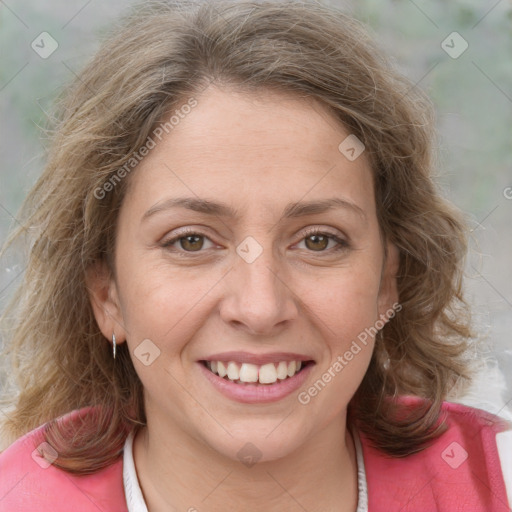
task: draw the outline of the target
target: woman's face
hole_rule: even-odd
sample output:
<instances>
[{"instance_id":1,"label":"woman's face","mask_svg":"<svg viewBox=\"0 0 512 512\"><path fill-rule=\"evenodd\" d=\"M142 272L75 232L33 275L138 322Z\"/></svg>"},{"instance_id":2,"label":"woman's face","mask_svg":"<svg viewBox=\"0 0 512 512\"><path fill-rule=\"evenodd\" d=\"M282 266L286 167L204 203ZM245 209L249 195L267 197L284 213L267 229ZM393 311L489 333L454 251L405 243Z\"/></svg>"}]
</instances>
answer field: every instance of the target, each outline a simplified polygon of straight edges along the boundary
<instances>
[{"instance_id":1,"label":"woman's face","mask_svg":"<svg viewBox=\"0 0 512 512\"><path fill-rule=\"evenodd\" d=\"M366 372L374 345L373 326L382 327L382 320L397 299L395 285L396 251L389 245L387 259L379 232L371 173L365 154L350 150L352 138L339 147L349 134L320 105L276 92L240 93L211 87L196 98L198 104L172 128L138 165L119 214L115 261L117 278L106 283L93 282L95 314L107 339L115 332L118 344L126 340L136 370L144 386L148 427L206 446L233 459L242 457L245 450L257 450L260 460L272 460L292 453L334 423L344 424L346 408ZM213 368L228 364L228 376L223 378L206 367L204 361L214 361ZM284 379L285 374L294 374L293 361L301 361L302 370L293 377ZM253 383L233 383L241 375Z\"/></svg>"}]
</instances>

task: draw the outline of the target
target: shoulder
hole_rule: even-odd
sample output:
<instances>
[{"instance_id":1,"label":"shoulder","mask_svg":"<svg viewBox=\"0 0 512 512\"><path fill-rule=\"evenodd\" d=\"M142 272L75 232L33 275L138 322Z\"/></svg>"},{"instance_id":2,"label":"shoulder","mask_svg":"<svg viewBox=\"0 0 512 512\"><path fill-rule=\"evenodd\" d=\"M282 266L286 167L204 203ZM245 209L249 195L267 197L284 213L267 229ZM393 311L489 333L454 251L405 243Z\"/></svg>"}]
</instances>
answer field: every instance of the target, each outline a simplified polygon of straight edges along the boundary
<instances>
[{"instance_id":1,"label":"shoulder","mask_svg":"<svg viewBox=\"0 0 512 512\"><path fill-rule=\"evenodd\" d=\"M444 401L441 412L442 418L447 426L447 430L422 451L400 458L391 458L372 447L366 439L362 438L363 452L368 484L370 505L373 500L383 500L391 505L403 507L403 512L428 510L449 511L467 510L478 511L509 511L505 473L498 447L498 438L504 433L511 433L512 425L504 419L479 409ZM400 400L407 406L414 407L422 403L421 399L406 397Z\"/></svg>"},{"instance_id":2,"label":"shoulder","mask_svg":"<svg viewBox=\"0 0 512 512\"><path fill-rule=\"evenodd\" d=\"M74 475L53 465L59 454L45 441L44 425L22 436L0 454L0 510L15 510L19 512L47 511L58 512L68 511L71 503L75 512L105 510L126 511L122 478L122 459L107 468L91 475ZM71 423L77 416L89 412L88 408L74 411L61 419Z\"/></svg>"}]
</instances>

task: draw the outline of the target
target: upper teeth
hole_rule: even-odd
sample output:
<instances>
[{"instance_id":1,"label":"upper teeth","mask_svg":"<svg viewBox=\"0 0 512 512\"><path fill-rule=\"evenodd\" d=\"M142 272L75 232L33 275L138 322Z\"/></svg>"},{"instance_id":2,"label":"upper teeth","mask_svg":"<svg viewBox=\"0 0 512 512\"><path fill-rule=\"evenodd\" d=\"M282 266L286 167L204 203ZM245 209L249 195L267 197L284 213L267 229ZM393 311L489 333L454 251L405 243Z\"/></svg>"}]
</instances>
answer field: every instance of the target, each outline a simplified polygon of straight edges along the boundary
<instances>
[{"instance_id":1,"label":"upper teeth","mask_svg":"<svg viewBox=\"0 0 512 512\"><path fill-rule=\"evenodd\" d=\"M302 365L301 361L289 361L291 362L282 361L278 363L268 363L260 366L248 363L239 363L232 361L228 362L214 361L207 361L206 365L212 372L217 374L221 377L227 376L228 380L250 383L273 384L279 379L283 380L296 374L300 369Z\"/></svg>"}]
</instances>

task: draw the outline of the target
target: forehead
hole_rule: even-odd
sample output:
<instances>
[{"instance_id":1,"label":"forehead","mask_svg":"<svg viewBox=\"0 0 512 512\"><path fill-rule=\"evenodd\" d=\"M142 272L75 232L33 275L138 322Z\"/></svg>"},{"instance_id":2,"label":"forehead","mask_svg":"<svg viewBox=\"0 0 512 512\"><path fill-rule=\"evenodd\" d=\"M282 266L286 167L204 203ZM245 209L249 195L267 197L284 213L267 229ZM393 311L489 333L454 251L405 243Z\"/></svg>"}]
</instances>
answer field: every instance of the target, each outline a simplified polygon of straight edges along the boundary
<instances>
[{"instance_id":1,"label":"forehead","mask_svg":"<svg viewBox=\"0 0 512 512\"><path fill-rule=\"evenodd\" d=\"M133 182L130 188L138 198L146 202L170 195L221 196L235 207L271 209L291 201L322 199L339 195L359 204L370 214L374 212L372 173L364 152L352 162L340 151L339 146L351 134L324 106L315 101L284 93L266 90L251 93L210 87L194 100L198 103L178 120L142 161L132 176Z\"/></svg>"}]
</instances>

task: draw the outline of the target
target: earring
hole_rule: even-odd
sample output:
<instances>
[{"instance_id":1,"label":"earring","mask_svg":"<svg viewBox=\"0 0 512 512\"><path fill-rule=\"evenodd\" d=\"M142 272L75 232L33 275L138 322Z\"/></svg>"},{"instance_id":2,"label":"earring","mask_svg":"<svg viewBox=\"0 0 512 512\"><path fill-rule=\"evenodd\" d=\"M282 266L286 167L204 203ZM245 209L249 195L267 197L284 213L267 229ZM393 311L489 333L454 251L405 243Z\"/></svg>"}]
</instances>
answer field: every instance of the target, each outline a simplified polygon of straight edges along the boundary
<instances>
[{"instance_id":1,"label":"earring","mask_svg":"<svg viewBox=\"0 0 512 512\"><path fill-rule=\"evenodd\" d=\"M116 340L115 333L113 333L112 336L113 353L113 357L115 360L116 356Z\"/></svg>"}]
</instances>

